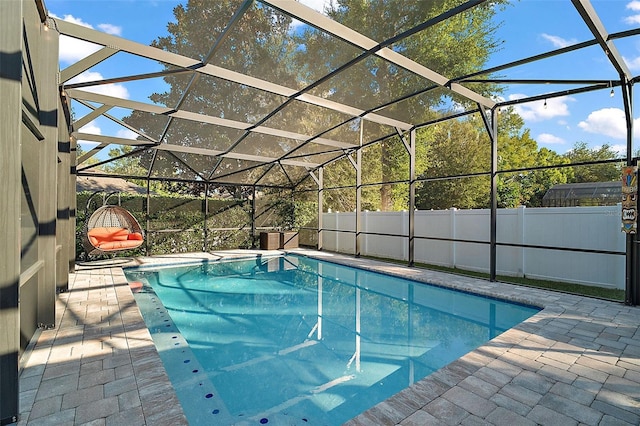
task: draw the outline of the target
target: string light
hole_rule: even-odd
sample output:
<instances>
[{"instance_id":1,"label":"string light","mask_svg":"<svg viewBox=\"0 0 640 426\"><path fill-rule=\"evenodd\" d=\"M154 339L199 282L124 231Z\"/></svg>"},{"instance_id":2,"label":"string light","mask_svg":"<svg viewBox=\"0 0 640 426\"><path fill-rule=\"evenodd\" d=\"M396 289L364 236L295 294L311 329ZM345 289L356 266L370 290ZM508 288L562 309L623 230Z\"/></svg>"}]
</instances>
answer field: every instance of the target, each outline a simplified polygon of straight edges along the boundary
<instances>
[{"instance_id":1,"label":"string light","mask_svg":"<svg viewBox=\"0 0 640 426\"><path fill-rule=\"evenodd\" d=\"M610 92L610 97L614 97L615 93L613 87Z\"/></svg>"},{"instance_id":2,"label":"string light","mask_svg":"<svg viewBox=\"0 0 640 426\"><path fill-rule=\"evenodd\" d=\"M543 107L546 109L547 107L547 101L545 98Z\"/></svg>"}]
</instances>

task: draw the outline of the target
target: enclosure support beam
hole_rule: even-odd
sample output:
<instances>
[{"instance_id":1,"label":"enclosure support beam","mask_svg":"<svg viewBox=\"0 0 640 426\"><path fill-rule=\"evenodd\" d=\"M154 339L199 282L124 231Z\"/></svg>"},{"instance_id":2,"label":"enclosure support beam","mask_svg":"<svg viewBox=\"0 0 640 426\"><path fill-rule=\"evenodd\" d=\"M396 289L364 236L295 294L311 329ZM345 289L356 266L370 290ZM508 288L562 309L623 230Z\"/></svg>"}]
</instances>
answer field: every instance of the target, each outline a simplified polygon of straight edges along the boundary
<instances>
[{"instance_id":1,"label":"enclosure support beam","mask_svg":"<svg viewBox=\"0 0 640 426\"><path fill-rule=\"evenodd\" d=\"M415 238L414 240L415 232L415 196L416 174L415 166L416 144L416 130L412 129L410 133L409 152L409 204L408 245L409 243L408 252L408 266L414 266L415 261L414 257L415 247Z\"/></svg>"},{"instance_id":2,"label":"enclosure support beam","mask_svg":"<svg viewBox=\"0 0 640 426\"><path fill-rule=\"evenodd\" d=\"M77 185L77 170L76 166L77 162L77 139L69 135L67 126L65 133L68 137L70 144L69 172L68 181L69 186L68 188L70 200L69 211L69 216L70 238L72 243L68 245L68 251L69 263L68 267L69 273L75 273L76 259L76 246L75 242L76 236L77 210L76 183ZM67 125L70 121L70 114L68 108L64 118Z\"/></svg>"},{"instance_id":3,"label":"enclosure support beam","mask_svg":"<svg viewBox=\"0 0 640 426\"><path fill-rule=\"evenodd\" d=\"M324 189L323 178L323 169L322 167L318 169L317 184L318 182L318 225L317 244L317 248L320 252L323 248L323 193Z\"/></svg>"},{"instance_id":4,"label":"enclosure support beam","mask_svg":"<svg viewBox=\"0 0 640 426\"><path fill-rule=\"evenodd\" d=\"M638 251L637 247L638 241L637 234L626 234L626 253L625 260L626 264L625 277L625 304L634 306L640 304L640 289L638 281ZM631 166L638 164L633 158L633 115L632 111L633 99L633 87L630 81L624 80L624 84L621 85L626 121L627 141L627 146L626 165Z\"/></svg>"},{"instance_id":5,"label":"enclosure support beam","mask_svg":"<svg viewBox=\"0 0 640 426\"><path fill-rule=\"evenodd\" d=\"M208 228L207 224L208 214L208 200L209 184L205 182L204 187L204 201L203 232L203 251L206 252L208 251ZM252 224L253 227L253 221Z\"/></svg>"},{"instance_id":6,"label":"enclosure support beam","mask_svg":"<svg viewBox=\"0 0 640 426\"><path fill-rule=\"evenodd\" d=\"M46 31L42 30L38 42L38 50L33 49L34 55L30 55L31 61L38 69L36 76L37 84L40 88L38 96L38 126L44 138L39 148L38 199L37 205L38 217L38 258L44 262L43 268L38 274L38 292L37 301L38 305L36 323L39 328L50 329L55 326L55 313L57 278L56 274L57 256L56 230L58 217L58 203L57 194L60 190L57 179L58 151L59 147L57 126L59 92L55 90L57 86L58 58L58 34L54 31Z\"/></svg>"},{"instance_id":7,"label":"enclosure support beam","mask_svg":"<svg viewBox=\"0 0 640 426\"><path fill-rule=\"evenodd\" d=\"M491 155L490 174L491 178L490 187L490 254L489 259L490 281L496 281L497 249L497 209L498 201L497 193L498 171L499 166L498 161L498 145L497 108L490 109L490 121L487 117L488 113L485 109L478 105L484 124L490 139L491 147Z\"/></svg>"},{"instance_id":8,"label":"enclosure support beam","mask_svg":"<svg viewBox=\"0 0 640 426\"><path fill-rule=\"evenodd\" d=\"M150 256L149 246L150 234L149 236L150 222L150 180L147 175L146 182L146 202L145 235L145 255Z\"/></svg>"},{"instance_id":9,"label":"enclosure support beam","mask_svg":"<svg viewBox=\"0 0 640 426\"><path fill-rule=\"evenodd\" d=\"M355 243L355 256L360 258L362 246L362 239L363 237L361 231L362 221L361 212L362 190L362 148L363 142L364 122L361 118L360 124L359 147L356 152L356 161L354 166L356 167L356 200L355 223L356 240Z\"/></svg>"},{"instance_id":10,"label":"enclosure support beam","mask_svg":"<svg viewBox=\"0 0 640 426\"><path fill-rule=\"evenodd\" d=\"M256 187L254 184L252 187L251 216L251 241L252 239L251 245L252 249L256 249Z\"/></svg>"},{"instance_id":11,"label":"enclosure support beam","mask_svg":"<svg viewBox=\"0 0 640 426\"><path fill-rule=\"evenodd\" d=\"M56 171L58 180L57 201L56 251L57 258L56 263L56 291L64 291L68 290L71 257L72 253L67 249L70 247L75 247L75 226L71 227L71 219L72 201L76 196L76 192L75 183L72 187L71 174L71 141L68 130L67 123L67 119L62 105L63 99L59 99L58 103L57 126L58 150L57 154L58 162Z\"/></svg>"},{"instance_id":12,"label":"enclosure support beam","mask_svg":"<svg viewBox=\"0 0 640 426\"><path fill-rule=\"evenodd\" d=\"M1 1L0 6L0 14L3 18L3 24L0 28L0 50L3 60L0 69L0 91L2 98L0 105L0 115L2 122L0 129L0 178L4 188L0 192L0 231L3 235L3 242L0 248L0 421L2 425L18 421L18 398L19 394L18 361L20 338L20 320L18 299L20 271L20 260L21 174L21 131L22 91L21 87L22 57L23 1Z\"/></svg>"},{"instance_id":13,"label":"enclosure support beam","mask_svg":"<svg viewBox=\"0 0 640 426\"><path fill-rule=\"evenodd\" d=\"M396 128L396 132L403 143L409 156L409 181L408 220L408 266L414 266L414 259L415 225L415 160L416 129L415 128L410 131L409 143L398 128Z\"/></svg>"}]
</instances>

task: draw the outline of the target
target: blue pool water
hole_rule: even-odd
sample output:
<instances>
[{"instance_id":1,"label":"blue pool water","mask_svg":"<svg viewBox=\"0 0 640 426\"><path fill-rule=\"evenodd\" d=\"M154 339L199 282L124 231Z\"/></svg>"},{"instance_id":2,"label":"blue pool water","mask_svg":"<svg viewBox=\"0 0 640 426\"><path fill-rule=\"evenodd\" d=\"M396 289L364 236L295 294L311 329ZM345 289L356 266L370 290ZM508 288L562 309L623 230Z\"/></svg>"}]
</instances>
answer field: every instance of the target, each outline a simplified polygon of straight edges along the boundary
<instances>
[{"instance_id":1,"label":"blue pool water","mask_svg":"<svg viewBox=\"0 0 640 426\"><path fill-rule=\"evenodd\" d=\"M243 425L339 425L477 347L536 313L537 309L303 257L286 256L158 268L132 268L125 271L129 282L139 282L135 297L190 424Z\"/></svg>"}]
</instances>

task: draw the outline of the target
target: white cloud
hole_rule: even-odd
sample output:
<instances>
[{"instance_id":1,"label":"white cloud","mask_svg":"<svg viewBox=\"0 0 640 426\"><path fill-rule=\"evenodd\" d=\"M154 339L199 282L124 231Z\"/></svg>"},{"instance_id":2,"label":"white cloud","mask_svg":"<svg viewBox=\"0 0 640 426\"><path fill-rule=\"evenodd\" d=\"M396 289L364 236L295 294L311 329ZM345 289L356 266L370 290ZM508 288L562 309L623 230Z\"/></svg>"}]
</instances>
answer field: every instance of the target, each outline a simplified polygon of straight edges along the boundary
<instances>
[{"instance_id":1,"label":"white cloud","mask_svg":"<svg viewBox=\"0 0 640 426\"><path fill-rule=\"evenodd\" d=\"M324 8L325 6L330 4L330 0L297 0L301 3L321 13L324 12Z\"/></svg>"},{"instance_id":2,"label":"white cloud","mask_svg":"<svg viewBox=\"0 0 640 426\"><path fill-rule=\"evenodd\" d=\"M102 46L63 35L60 37L59 56L60 63L74 63L81 59L86 57L102 48ZM80 18L75 17L72 15L65 15L61 18L51 13L52 17L93 29L93 26L85 22ZM101 24L97 27L105 33L116 35L121 35L122 28L111 24Z\"/></svg>"},{"instance_id":3,"label":"white cloud","mask_svg":"<svg viewBox=\"0 0 640 426\"><path fill-rule=\"evenodd\" d=\"M566 143L567 142L563 139L554 135L547 133L543 133L538 136L536 140L540 143L550 145L561 145Z\"/></svg>"},{"instance_id":4,"label":"white cloud","mask_svg":"<svg viewBox=\"0 0 640 426\"><path fill-rule=\"evenodd\" d=\"M606 108L594 111L589 114L586 120L582 121L577 126L586 132L591 133L604 135L616 139L626 139L626 124L624 110L617 108Z\"/></svg>"},{"instance_id":5,"label":"white cloud","mask_svg":"<svg viewBox=\"0 0 640 426\"><path fill-rule=\"evenodd\" d=\"M107 84L105 85L97 85L92 87L88 87L81 89L89 92L101 94L125 99L129 99L129 92L122 84ZM88 71L80 74L69 81L70 84L103 80L104 78L100 73Z\"/></svg>"},{"instance_id":6,"label":"white cloud","mask_svg":"<svg viewBox=\"0 0 640 426\"><path fill-rule=\"evenodd\" d=\"M640 15L633 15L624 18L624 23L631 25L635 25L639 23L640 23Z\"/></svg>"},{"instance_id":7,"label":"white cloud","mask_svg":"<svg viewBox=\"0 0 640 426\"><path fill-rule=\"evenodd\" d=\"M94 122L96 121L92 121L87 124L78 130L81 133L96 135L101 135L102 131L100 127ZM82 149L86 152L96 147L99 143L92 141L87 141L80 138L77 142L81 145Z\"/></svg>"},{"instance_id":8,"label":"white cloud","mask_svg":"<svg viewBox=\"0 0 640 426\"><path fill-rule=\"evenodd\" d=\"M574 101L574 98L566 96L553 98L516 105L514 107L515 111L526 121L542 121L564 116L569 116L570 114L568 106L568 102ZM526 96L519 94L518 94L508 96L512 100L522 98Z\"/></svg>"},{"instance_id":9,"label":"white cloud","mask_svg":"<svg viewBox=\"0 0 640 426\"><path fill-rule=\"evenodd\" d=\"M635 15L628 16L623 19L624 23L628 24L629 25L637 25L640 21L640 14L633 14ZM634 0L627 4L626 9L628 9L632 11L633 12L640 12L640 1Z\"/></svg>"},{"instance_id":10,"label":"white cloud","mask_svg":"<svg viewBox=\"0 0 640 426\"><path fill-rule=\"evenodd\" d=\"M62 17L63 20L72 23L83 26L89 28L93 28L93 26L85 22L80 18L77 18L72 15L68 14ZM55 18L60 19L60 17L52 13L50 15Z\"/></svg>"},{"instance_id":11,"label":"white cloud","mask_svg":"<svg viewBox=\"0 0 640 426\"><path fill-rule=\"evenodd\" d=\"M611 149L616 152L620 155L625 155L626 153L626 148L627 150L626 144L615 144L610 146Z\"/></svg>"},{"instance_id":12,"label":"white cloud","mask_svg":"<svg viewBox=\"0 0 640 426\"><path fill-rule=\"evenodd\" d=\"M70 37L63 35L60 38L59 57L59 61L63 63L73 63L99 50L102 46L91 43Z\"/></svg>"},{"instance_id":13,"label":"white cloud","mask_svg":"<svg viewBox=\"0 0 640 426\"><path fill-rule=\"evenodd\" d=\"M128 129L121 129L116 132L116 137L127 139L131 139L133 140L137 139L138 135L138 134Z\"/></svg>"},{"instance_id":14,"label":"white cloud","mask_svg":"<svg viewBox=\"0 0 640 426\"><path fill-rule=\"evenodd\" d=\"M102 133L101 128L94 122L96 121L92 121L80 128L79 131L80 133L84 133L96 135L101 135ZM96 144L93 142L89 142L94 144Z\"/></svg>"},{"instance_id":15,"label":"white cloud","mask_svg":"<svg viewBox=\"0 0 640 426\"><path fill-rule=\"evenodd\" d=\"M630 69L631 70L640 70L640 57L637 57L633 59L630 59L626 57L622 57ZM640 19L639 22L640 24Z\"/></svg>"},{"instance_id":16,"label":"white cloud","mask_svg":"<svg viewBox=\"0 0 640 426\"><path fill-rule=\"evenodd\" d=\"M541 36L548 41L551 42L554 47L559 48L567 47L568 46L576 43L576 39L570 39L568 40L561 37L548 34L542 32Z\"/></svg>"},{"instance_id":17,"label":"white cloud","mask_svg":"<svg viewBox=\"0 0 640 426\"><path fill-rule=\"evenodd\" d=\"M631 10L634 11L640 11L640 1L636 0L634 0L627 4L626 8Z\"/></svg>"},{"instance_id":18,"label":"white cloud","mask_svg":"<svg viewBox=\"0 0 640 426\"><path fill-rule=\"evenodd\" d=\"M108 34L119 36L122 34L122 29L121 27L110 24L98 24L98 29Z\"/></svg>"}]
</instances>

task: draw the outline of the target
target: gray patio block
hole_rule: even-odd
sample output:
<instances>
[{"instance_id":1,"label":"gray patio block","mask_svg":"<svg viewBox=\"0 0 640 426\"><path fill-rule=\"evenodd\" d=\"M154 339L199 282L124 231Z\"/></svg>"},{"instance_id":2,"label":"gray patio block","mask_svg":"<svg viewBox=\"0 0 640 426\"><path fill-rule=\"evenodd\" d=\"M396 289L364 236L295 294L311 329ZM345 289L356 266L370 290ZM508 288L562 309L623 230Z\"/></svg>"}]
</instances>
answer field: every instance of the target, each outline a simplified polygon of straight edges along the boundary
<instances>
[{"instance_id":1,"label":"gray patio block","mask_svg":"<svg viewBox=\"0 0 640 426\"><path fill-rule=\"evenodd\" d=\"M442 397L455 404L472 414L483 418L496 408L496 404L488 400L458 386L451 389L443 394Z\"/></svg>"},{"instance_id":2,"label":"gray patio block","mask_svg":"<svg viewBox=\"0 0 640 426\"><path fill-rule=\"evenodd\" d=\"M19 396L19 407L22 412L26 411L30 411L32 406L35 401L35 399L37 392L37 388L29 390L20 391Z\"/></svg>"},{"instance_id":3,"label":"gray patio block","mask_svg":"<svg viewBox=\"0 0 640 426\"><path fill-rule=\"evenodd\" d=\"M92 387L79 390L67 393L64 394L62 400L62 409L75 408L81 405L100 400L104 398L104 392L103 385L97 385Z\"/></svg>"},{"instance_id":4,"label":"gray patio block","mask_svg":"<svg viewBox=\"0 0 640 426\"><path fill-rule=\"evenodd\" d=\"M459 386L481 397L488 399L497 392L499 388L495 385L490 383L475 376L469 376L460 382Z\"/></svg>"},{"instance_id":5,"label":"gray patio block","mask_svg":"<svg viewBox=\"0 0 640 426\"><path fill-rule=\"evenodd\" d=\"M578 425L577 421L560 413L543 406L537 404L526 417L528 419L542 426L567 426Z\"/></svg>"},{"instance_id":6,"label":"gray patio block","mask_svg":"<svg viewBox=\"0 0 640 426\"><path fill-rule=\"evenodd\" d=\"M601 412L605 414L635 425L640 424L640 416L617 406L615 406L606 401L597 399L591 404L591 408L592 408Z\"/></svg>"},{"instance_id":7,"label":"gray patio block","mask_svg":"<svg viewBox=\"0 0 640 426\"><path fill-rule=\"evenodd\" d=\"M33 419L33 416L30 416L28 424L48 426L46 425L70 425L74 424L75 412L74 408L62 411L58 411L49 415Z\"/></svg>"},{"instance_id":8,"label":"gray patio block","mask_svg":"<svg viewBox=\"0 0 640 426\"><path fill-rule=\"evenodd\" d=\"M111 382L115 380L115 373L114 369L108 369L89 374L83 375L79 377L78 385L78 389L82 389Z\"/></svg>"},{"instance_id":9,"label":"gray patio block","mask_svg":"<svg viewBox=\"0 0 640 426\"><path fill-rule=\"evenodd\" d=\"M508 360L509 363L518 367L524 370L535 371L541 368L544 364L541 363L531 358L526 357L521 355L521 352L517 352L512 349L504 355L504 359ZM532 355L530 352L527 354ZM538 356L541 354L539 352Z\"/></svg>"},{"instance_id":10,"label":"gray patio block","mask_svg":"<svg viewBox=\"0 0 640 426\"><path fill-rule=\"evenodd\" d=\"M40 385L36 397L36 402L42 399L46 399L53 395L60 395L77 390L78 380L79 376L77 372L76 373L54 378L53 379L43 380Z\"/></svg>"},{"instance_id":11,"label":"gray patio block","mask_svg":"<svg viewBox=\"0 0 640 426\"><path fill-rule=\"evenodd\" d=\"M76 423L84 423L110 416L118 412L119 409L117 397L110 397L80 405L76 409Z\"/></svg>"},{"instance_id":12,"label":"gray patio block","mask_svg":"<svg viewBox=\"0 0 640 426\"><path fill-rule=\"evenodd\" d=\"M522 416L526 416L531 410L531 407L513 399L503 394L497 393L490 398L490 400L499 406L504 408L509 411L516 413Z\"/></svg>"},{"instance_id":13,"label":"gray patio block","mask_svg":"<svg viewBox=\"0 0 640 426\"><path fill-rule=\"evenodd\" d=\"M609 415L604 415L598 426L635 426L631 423L630 423Z\"/></svg>"},{"instance_id":14,"label":"gray patio block","mask_svg":"<svg viewBox=\"0 0 640 426\"><path fill-rule=\"evenodd\" d=\"M545 395L540 401L540 405L544 406L554 411L561 413L574 419L582 423L595 425L599 422L603 415L602 413L593 409L586 405L581 404L558 395L550 394Z\"/></svg>"},{"instance_id":15,"label":"gray patio block","mask_svg":"<svg viewBox=\"0 0 640 426\"><path fill-rule=\"evenodd\" d=\"M540 394L543 394L549 391L553 385L553 382L541 376L529 371L524 371L514 378L511 383L515 385L518 385L533 391Z\"/></svg>"},{"instance_id":16,"label":"gray patio block","mask_svg":"<svg viewBox=\"0 0 640 426\"><path fill-rule=\"evenodd\" d=\"M614 376L609 376L603 387L597 395L597 399L606 401L615 405L620 406L636 414L640 415L640 387L634 382Z\"/></svg>"},{"instance_id":17,"label":"gray patio block","mask_svg":"<svg viewBox=\"0 0 640 426\"><path fill-rule=\"evenodd\" d=\"M377 410L384 413L385 417L391 419L394 423L398 423L405 418L415 411L415 409L401 401L400 398L391 398L380 403L375 406Z\"/></svg>"},{"instance_id":18,"label":"gray patio block","mask_svg":"<svg viewBox=\"0 0 640 426\"><path fill-rule=\"evenodd\" d=\"M484 367L475 372L474 376L478 377L486 381L499 387L501 387L505 385L511 381L513 378L497 370L488 367Z\"/></svg>"},{"instance_id":19,"label":"gray patio block","mask_svg":"<svg viewBox=\"0 0 640 426\"><path fill-rule=\"evenodd\" d=\"M30 411L29 419L31 420L36 419L50 415L61 411L62 395L52 394L55 395L35 401Z\"/></svg>"},{"instance_id":20,"label":"gray patio block","mask_svg":"<svg viewBox=\"0 0 640 426\"><path fill-rule=\"evenodd\" d=\"M535 406L539 402L543 395L518 385L508 384L499 391L499 394L502 394L522 403L530 407Z\"/></svg>"},{"instance_id":21,"label":"gray patio block","mask_svg":"<svg viewBox=\"0 0 640 426\"><path fill-rule=\"evenodd\" d=\"M135 407L141 407L141 403L137 389L135 389L130 391L122 393L118 395L119 411L125 411Z\"/></svg>"},{"instance_id":22,"label":"gray patio block","mask_svg":"<svg viewBox=\"0 0 640 426\"><path fill-rule=\"evenodd\" d=\"M575 364L570 367L569 371L581 377L589 379L595 381L599 383L604 383L609 375L607 373L591 367L580 364Z\"/></svg>"},{"instance_id":23,"label":"gray patio block","mask_svg":"<svg viewBox=\"0 0 640 426\"><path fill-rule=\"evenodd\" d=\"M568 335L566 336L570 337L569 344L574 344L572 345L580 346L586 349L598 350L602 347L601 346L600 344L595 343L595 339L587 339L580 337L573 337Z\"/></svg>"},{"instance_id":24,"label":"gray patio block","mask_svg":"<svg viewBox=\"0 0 640 426\"><path fill-rule=\"evenodd\" d=\"M460 424L462 426L486 426L487 424L486 420L483 419L474 415L469 415L469 416L463 419Z\"/></svg>"},{"instance_id":25,"label":"gray patio block","mask_svg":"<svg viewBox=\"0 0 640 426\"><path fill-rule=\"evenodd\" d=\"M438 419L427 412L423 410L418 410L402 421L399 425L406 426L423 426L427 425L440 426L447 424Z\"/></svg>"},{"instance_id":26,"label":"gray patio block","mask_svg":"<svg viewBox=\"0 0 640 426\"><path fill-rule=\"evenodd\" d=\"M627 370L623 378L637 383L640 385L640 371L631 370Z\"/></svg>"},{"instance_id":27,"label":"gray patio block","mask_svg":"<svg viewBox=\"0 0 640 426\"><path fill-rule=\"evenodd\" d=\"M523 369L515 365L510 363L505 360L500 359L500 360L496 359L487 365L488 368L499 371L504 374L512 378L515 377L523 371Z\"/></svg>"},{"instance_id":28,"label":"gray patio block","mask_svg":"<svg viewBox=\"0 0 640 426\"><path fill-rule=\"evenodd\" d=\"M615 348L610 348L603 346L600 350L596 351L590 350L586 350L584 354L585 357L608 364L612 366L615 366L623 352Z\"/></svg>"},{"instance_id":29,"label":"gray patio block","mask_svg":"<svg viewBox=\"0 0 640 426\"><path fill-rule=\"evenodd\" d=\"M105 425L108 426L137 425L143 425L147 424L143 413L141 407L137 406L130 409L124 410L109 416L105 420Z\"/></svg>"},{"instance_id":30,"label":"gray patio block","mask_svg":"<svg viewBox=\"0 0 640 426\"><path fill-rule=\"evenodd\" d=\"M415 383L410 387L415 393L417 402L422 406L423 406L430 402L451 387L437 380L431 376L426 379Z\"/></svg>"},{"instance_id":31,"label":"gray patio block","mask_svg":"<svg viewBox=\"0 0 640 426\"><path fill-rule=\"evenodd\" d=\"M608 374L617 376L621 377L624 376L625 369L616 366L606 362L601 361L589 356L584 356L577 360L576 364L582 365L593 369L599 371L604 372Z\"/></svg>"},{"instance_id":32,"label":"gray patio block","mask_svg":"<svg viewBox=\"0 0 640 426\"><path fill-rule=\"evenodd\" d=\"M104 392L105 396L116 396L127 392L131 390L137 389L136 381L134 376L133 375L119 379L113 380L104 384Z\"/></svg>"},{"instance_id":33,"label":"gray patio block","mask_svg":"<svg viewBox=\"0 0 640 426\"><path fill-rule=\"evenodd\" d=\"M542 356L537 359L542 364L551 366L561 370L569 370L572 364L566 363L562 361L557 359L557 357L549 357L550 353L548 352Z\"/></svg>"},{"instance_id":34,"label":"gray patio block","mask_svg":"<svg viewBox=\"0 0 640 426\"><path fill-rule=\"evenodd\" d=\"M41 376L32 376L28 377L21 377L20 383L20 387L19 388L21 393L25 391L33 390L37 390L40 384L41 380Z\"/></svg>"},{"instance_id":35,"label":"gray patio block","mask_svg":"<svg viewBox=\"0 0 640 426\"><path fill-rule=\"evenodd\" d=\"M500 426L536 426L536 422L528 419L515 412L509 410L503 407L497 407L493 412L486 417L486 421L493 425Z\"/></svg>"},{"instance_id":36,"label":"gray patio block","mask_svg":"<svg viewBox=\"0 0 640 426\"><path fill-rule=\"evenodd\" d=\"M596 396L595 392L590 392L579 388L574 385L568 385L562 382L558 382L550 389L550 393L561 396L582 405L588 406L592 403Z\"/></svg>"},{"instance_id":37,"label":"gray patio block","mask_svg":"<svg viewBox=\"0 0 640 426\"><path fill-rule=\"evenodd\" d=\"M58 378L63 376L79 374L81 364L80 360L76 360L69 362L68 359L64 362L52 364L49 364L44 371L42 378L44 381L48 380Z\"/></svg>"},{"instance_id":38,"label":"gray patio block","mask_svg":"<svg viewBox=\"0 0 640 426\"><path fill-rule=\"evenodd\" d=\"M423 409L447 424L452 425L460 424L459 423L470 414L458 405L452 403L444 398L437 398L426 406Z\"/></svg>"},{"instance_id":39,"label":"gray patio block","mask_svg":"<svg viewBox=\"0 0 640 426\"><path fill-rule=\"evenodd\" d=\"M570 371L563 370L549 365L546 365L537 372L537 373L550 378L553 380L561 381L570 384L577 378L576 374Z\"/></svg>"}]
</instances>

